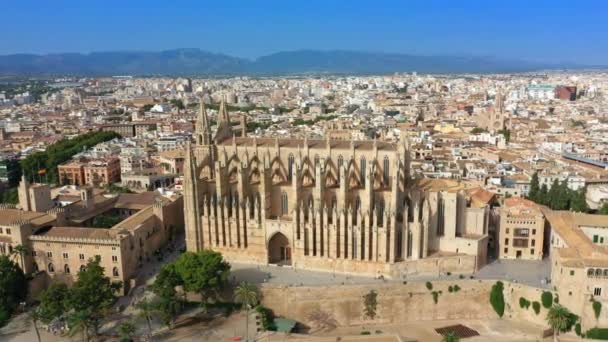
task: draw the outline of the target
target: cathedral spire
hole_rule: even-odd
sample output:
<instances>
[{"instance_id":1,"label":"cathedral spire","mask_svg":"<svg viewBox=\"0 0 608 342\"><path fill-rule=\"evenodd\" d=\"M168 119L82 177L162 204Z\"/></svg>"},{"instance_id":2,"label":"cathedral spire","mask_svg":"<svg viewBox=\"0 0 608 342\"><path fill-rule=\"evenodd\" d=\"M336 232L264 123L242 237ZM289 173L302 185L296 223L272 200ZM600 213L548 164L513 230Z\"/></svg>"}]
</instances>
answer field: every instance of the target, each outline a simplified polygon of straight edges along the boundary
<instances>
[{"instance_id":1,"label":"cathedral spire","mask_svg":"<svg viewBox=\"0 0 608 342\"><path fill-rule=\"evenodd\" d=\"M195 126L196 126L196 143L199 145L207 145L211 144L211 131L207 114L203 98L201 96L200 101L200 107Z\"/></svg>"},{"instance_id":2,"label":"cathedral spire","mask_svg":"<svg viewBox=\"0 0 608 342\"><path fill-rule=\"evenodd\" d=\"M223 141L232 137L233 133L231 124L228 112L226 106L224 97L223 96L219 107L218 120L218 126L215 138L216 143Z\"/></svg>"}]
</instances>

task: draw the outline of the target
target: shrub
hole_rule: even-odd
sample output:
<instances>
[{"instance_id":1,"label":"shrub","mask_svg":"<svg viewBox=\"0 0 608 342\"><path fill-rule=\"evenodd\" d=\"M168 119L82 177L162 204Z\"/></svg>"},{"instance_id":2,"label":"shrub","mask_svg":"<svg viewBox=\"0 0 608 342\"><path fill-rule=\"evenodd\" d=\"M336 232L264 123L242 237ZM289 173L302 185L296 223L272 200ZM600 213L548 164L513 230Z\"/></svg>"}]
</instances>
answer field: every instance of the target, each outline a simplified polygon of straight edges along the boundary
<instances>
[{"instance_id":1,"label":"shrub","mask_svg":"<svg viewBox=\"0 0 608 342\"><path fill-rule=\"evenodd\" d=\"M459 277L459 279L463 279L466 277L462 274L460 274Z\"/></svg>"},{"instance_id":2,"label":"shrub","mask_svg":"<svg viewBox=\"0 0 608 342\"><path fill-rule=\"evenodd\" d=\"M553 301L555 304L559 304L559 299L558 295L556 295L553 300Z\"/></svg>"},{"instance_id":3,"label":"shrub","mask_svg":"<svg viewBox=\"0 0 608 342\"><path fill-rule=\"evenodd\" d=\"M432 290L433 288L433 286L431 282L429 281L426 282L426 287L428 290Z\"/></svg>"},{"instance_id":4,"label":"shrub","mask_svg":"<svg viewBox=\"0 0 608 342\"><path fill-rule=\"evenodd\" d=\"M260 316L263 330L266 331L276 331L276 326L274 322L274 316L271 310L263 306L259 305L255 308L255 310Z\"/></svg>"},{"instance_id":5,"label":"shrub","mask_svg":"<svg viewBox=\"0 0 608 342\"><path fill-rule=\"evenodd\" d=\"M592 339L607 340L608 340L608 328L593 328L586 331L586 338Z\"/></svg>"},{"instance_id":6,"label":"shrub","mask_svg":"<svg viewBox=\"0 0 608 342\"><path fill-rule=\"evenodd\" d=\"M448 288L448 292L452 293L453 291L453 287L450 285Z\"/></svg>"},{"instance_id":7,"label":"shrub","mask_svg":"<svg viewBox=\"0 0 608 342\"><path fill-rule=\"evenodd\" d=\"M490 302L493 308L500 318L504 315L505 304L503 292L504 286L501 281L497 281L492 287L490 294Z\"/></svg>"},{"instance_id":8,"label":"shrub","mask_svg":"<svg viewBox=\"0 0 608 342\"><path fill-rule=\"evenodd\" d=\"M576 323L575 326L575 332L577 336L581 336L581 325L580 323Z\"/></svg>"},{"instance_id":9,"label":"shrub","mask_svg":"<svg viewBox=\"0 0 608 342\"><path fill-rule=\"evenodd\" d=\"M440 292L436 291L432 291L432 295L434 303L436 304L438 303L438 299Z\"/></svg>"},{"instance_id":10,"label":"shrub","mask_svg":"<svg viewBox=\"0 0 608 342\"><path fill-rule=\"evenodd\" d=\"M458 292L461 288L460 289L459 285L454 285L453 290L455 291L453 292Z\"/></svg>"},{"instance_id":11,"label":"shrub","mask_svg":"<svg viewBox=\"0 0 608 342\"><path fill-rule=\"evenodd\" d=\"M538 315L540 312L541 306L539 302L538 301L534 301L532 304L533 309L536 314Z\"/></svg>"},{"instance_id":12,"label":"shrub","mask_svg":"<svg viewBox=\"0 0 608 342\"><path fill-rule=\"evenodd\" d=\"M528 309L531 303L526 299L522 297L520 297L519 302L520 307L524 309Z\"/></svg>"},{"instance_id":13,"label":"shrub","mask_svg":"<svg viewBox=\"0 0 608 342\"><path fill-rule=\"evenodd\" d=\"M548 309L551 308L551 307L553 303L553 297L552 293L547 291L543 291L541 295L541 300L543 307Z\"/></svg>"},{"instance_id":14,"label":"shrub","mask_svg":"<svg viewBox=\"0 0 608 342\"><path fill-rule=\"evenodd\" d=\"M450 272L445 273L448 275L446 276L451 276L452 273Z\"/></svg>"},{"instance_id":15,"label":"shrub","mask_svg":"<svg viewBox=\"0 0 608 342\"><path fill-rule=\"evenodd\" d=\"M359 334L362 335L371 335L371 332L369 331L363 331Z\"/></svg>"},{"instance_id":16,"label":"shrub","mask_svg":"<svg viewBox=\"0 0 608 342\"><path fill-rule=\"evenodd\" d=\"M594 313L596 319L598 319L601 313L602 305L600 302L593 300L592 306Z\"/></svg>"}]
</instances>

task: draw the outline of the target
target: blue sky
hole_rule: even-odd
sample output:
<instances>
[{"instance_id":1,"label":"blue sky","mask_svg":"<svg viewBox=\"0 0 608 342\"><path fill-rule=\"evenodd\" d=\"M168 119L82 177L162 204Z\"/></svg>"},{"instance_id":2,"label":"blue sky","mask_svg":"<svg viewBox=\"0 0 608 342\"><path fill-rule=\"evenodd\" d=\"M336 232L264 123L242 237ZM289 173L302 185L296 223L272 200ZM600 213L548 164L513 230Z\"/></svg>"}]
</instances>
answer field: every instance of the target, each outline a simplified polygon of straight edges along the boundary
<instances>
[{"instance_id":1,"label":"blue sky","mask_svg":"<svg viewBox=\"0 0 608 342\"><path fill-rule=\"evenodd\" d=\"M1 32L0 54L21 53L83 52L117 50L159 50L183 47L195 47L210 51L251 58L279 51L305 49L340 49L436 55L480 55L554 62L568 61L584 64L608 64L608 1L596 0L527 0L411 0L393 1L371 0L367 1L349 0L242 0L200 1L70 0L10 0L2 3L0 13Z\"/></svg>"}]
</instances>

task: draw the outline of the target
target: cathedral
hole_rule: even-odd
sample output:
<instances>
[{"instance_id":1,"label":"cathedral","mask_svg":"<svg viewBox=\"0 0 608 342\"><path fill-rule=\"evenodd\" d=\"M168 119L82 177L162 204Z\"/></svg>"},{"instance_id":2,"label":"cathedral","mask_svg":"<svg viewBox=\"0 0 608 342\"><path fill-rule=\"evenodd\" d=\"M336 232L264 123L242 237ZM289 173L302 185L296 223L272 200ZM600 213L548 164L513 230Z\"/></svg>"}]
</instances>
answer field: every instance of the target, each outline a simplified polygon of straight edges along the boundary
<instances>
[{"instance_id":1,"label":"cathedral","mask_svg":"<svg viewBox=\"0 0 608 342\"><path fill-rule=\"evenodd\" d=\"M196 252L205 249L221 252L228 261L257 264L275 264L292 268L399 278L412 274L463 273L472 272L486 264L493 195L455 180L413 179L410 175L410 153L407 139L403 138L400 143L390 143L378 140L356 141L247 137L245 128L237 137L224 102L219 107L217 129L213 135L202 99L195 126L194 142L187 146L184 170L184 203L187 250Z\"/></svg>"}]
</instances>

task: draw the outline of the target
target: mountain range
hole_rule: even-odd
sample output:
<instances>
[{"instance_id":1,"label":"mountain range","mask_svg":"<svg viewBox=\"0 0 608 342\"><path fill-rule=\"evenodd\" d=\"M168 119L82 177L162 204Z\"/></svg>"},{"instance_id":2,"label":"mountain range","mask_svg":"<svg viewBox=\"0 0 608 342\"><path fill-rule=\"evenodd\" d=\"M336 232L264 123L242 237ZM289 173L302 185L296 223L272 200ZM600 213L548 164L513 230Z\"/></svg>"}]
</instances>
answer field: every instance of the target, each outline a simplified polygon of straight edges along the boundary
<instances>
[{"instance_id":1,"label":"mountain range","mask_svg":"<svg viewBox=\"0 0 608 342\"><path fill-rule=\"evenodd\" d=\"M193 48L151 52L129 51L96 52L85 54L78 53L38 54L16 54L0 56L0 76L41 76L64 75L93 76L128 75L148 76L153 75L202 75L280 75L322 73L335 74L387 74L397 72L446 73L498 73L534 71L544 69L584 68L588 66L569 64L554 64L490 57L430 56L375 52L303 50L273 53L253 60L215 53Z\"/></svg>"}]
</instances>

